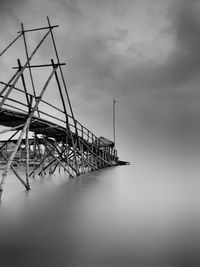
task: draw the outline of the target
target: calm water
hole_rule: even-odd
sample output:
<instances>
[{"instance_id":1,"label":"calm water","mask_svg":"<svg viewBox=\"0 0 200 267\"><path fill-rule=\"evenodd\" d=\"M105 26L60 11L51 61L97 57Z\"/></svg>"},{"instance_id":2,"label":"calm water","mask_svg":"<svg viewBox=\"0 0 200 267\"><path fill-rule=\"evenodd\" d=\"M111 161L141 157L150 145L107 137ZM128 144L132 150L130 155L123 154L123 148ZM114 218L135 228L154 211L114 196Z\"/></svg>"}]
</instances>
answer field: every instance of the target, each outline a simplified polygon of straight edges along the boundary
<instances>
[{"instance_id":1,"label":"calm water","mask_svg":"<svg viewBox=\"0 0 200 267\"><path fill-rule=\"evenodd\" d=\"M28 193L24 191L21 185L14 177L10 175L6 185L0 209L0 258L2 266L29 267L51 266L60 267L70 266L75 267L100 267L125 266L148 267L199 266L200 230L199 203L199 180L189 176L184 172L170 172L168 168L145 167L133 165L109 168L102 171L90 173L70 180L65 178L63 174L49 177L38 178L32 182L33 189Z\"/></svg>"}]
</instances>

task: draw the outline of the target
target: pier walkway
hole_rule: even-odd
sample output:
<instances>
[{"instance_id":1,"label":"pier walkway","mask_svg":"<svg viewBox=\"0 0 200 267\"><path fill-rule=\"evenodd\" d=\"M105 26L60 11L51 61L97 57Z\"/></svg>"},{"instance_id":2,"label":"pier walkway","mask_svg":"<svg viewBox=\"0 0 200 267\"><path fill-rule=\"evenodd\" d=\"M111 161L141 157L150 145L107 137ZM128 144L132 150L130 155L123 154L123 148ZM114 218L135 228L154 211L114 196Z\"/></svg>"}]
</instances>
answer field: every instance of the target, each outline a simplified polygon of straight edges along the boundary
<instances>
[{"instance_id":1,"label":"pier walkway","mask_svg":"<svg viewBox=\"0 0 200 267\"><path fill-rule=\"evenodd\" d=\"M51 25L48 17L46 27L25 30L22 23L17 37L0 53L0 58L6 57L6 53L22 38L24 55L22 59L16 58L17 66L10 66L13 72L8 82L0 81L0 125L7 127L0 132L0 134L10 132L14 133L1 143L0 150L0 158L5 164L0 182L0 192L2 192L7 175L10 168L28 191L31 187L29 178L38 174L41 175L48 171L51 175L58 167L62 167L70 178L79 175L88 171L92 171L111 166L123 164L118 158L114 142L102 137L98 137L76 120L72 108L62 68L66 64L60 62L53 31L58 25ZM53 54L48 63L41 63L36 65L33 60L47 38L50 38ZM26 172L25 177L21 177L13 163L16 162L17 153L21 150L25 150ZM44 33L35 47L31 50L28 46L27 35L36 32ZM48 100L48 96L52 96L52 89L61 105L53 104ZM44 77L43 81L38 82L39 77ZM30 132L32 135L30 143ZM40 84L44 85L38 88ZM10 146L10 150L6 149Z\"/></svg>"}]
</instances>

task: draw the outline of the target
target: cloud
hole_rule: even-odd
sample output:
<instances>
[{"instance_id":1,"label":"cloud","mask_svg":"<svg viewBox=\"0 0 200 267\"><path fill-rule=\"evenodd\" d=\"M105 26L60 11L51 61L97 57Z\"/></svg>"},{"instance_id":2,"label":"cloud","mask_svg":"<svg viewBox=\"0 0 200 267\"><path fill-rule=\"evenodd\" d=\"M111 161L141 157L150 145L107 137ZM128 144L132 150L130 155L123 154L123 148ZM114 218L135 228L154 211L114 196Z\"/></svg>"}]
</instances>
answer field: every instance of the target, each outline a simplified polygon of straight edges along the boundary
<instances>
[{"instance_id":1,"label":"cloud","mask_svg":"<svg viewBox=\"0 0 200 267\"><path fill-rule=\"evenodd\" d=\"M158 42L164 38L168 39L173 43L171 50L165 58L159 62L159 54L149 59L148 58L135 62L134 58L126 58L123 54L121 57L121 68L116 78L115 89L117 84L126 91L130 93L136 90L151 90L155 91L156 90L160 91L165 89L169 91L176 90L181 86L191 81L200 74L200 55L199 51L200 43L200 20L199 16L200 6L197 0L187 1L173 1L167 18L170 23L167 28L166 27L161 28L160 32L157 37ZM142 55L143 51L142 52L143 47L148 49L148 44L143 43L139 47L133 43L132 48L133 49Z\"/></svg>"},{"instance_id":2,"label":"cloud","mask_svg":"<svg viewBox=\"0 0 200 267\"><path fill-rule=\"evenodd\" d=\"M131 46L135 54L127 50L127 54L116 49L125 45L131 28L127 29L120 23L130 5L130 1L124 1L122 6L120 1L100 1L60 0L55 3L51 0L41 1L27 1L27 5L23 6L21 11L18 7L24 3L24 0L17 1L11 0L1 2L0 5L2 14L12 12L17 8L17 16L27 20L29 26L33 24L36 15L38 19L43 15L45 8L47 15L52 15L52 21L61 25L57 35L62 57L66 57L72 70L70 78L72 85L77 87L81 86L86 89L97 93L103 92L109 95L121 93L123 87L123 93L132 94L132 92L140 90L161 90L165 88L174 87L190 81L194 76L198 74L200 63L199 49L200 41L200 26L198 13L199 9L198 1L194 0L190 1L183 0L171 1L171 7L167 19L169 23L167 30L165 25L157 28L158 33L154 43L158 42L164 38L168 39L174 44L169 55L164 57L165 59L160 62L159 55L155 55L151 58L145 57L145 50L150 54L148 40L144 40L143 44L139 44L133 38ZM137 1L133 1L131 7L132 8L136 7ZM142 6L145 6L145 1L142 1ZM152 5L158 1L152 1ZM137 31L140 31L140 23ZM134 26L133 31L138 28ZM57 13L54 12L56 7Z\"/></svg>"},{"instance_id":3,"label":"cloud","mask_svg":"<svg viewBox=\"0 0 200 267\"><path fill-rule=\"evenodd\" d=\"M6 1L0 1L0 9L1 19L7 17L11 17L13 18L14 13L16 9L21 8L21 6L26 4L27 1L25 0L16 0L18 1L12 0L8 0Z\"/></svg>"},{"instance_id":4,"label":"cloud","mask_svg":"<svg viewBox=\"0 0 200 267\"><path fill-rule=\"evenodd\" d=\"M164 69L163 76L165 75L169 82L174 83L182 83L190 79L199 73L200 67L200 55L199 51L200 41L200 20L199 15L200 7L199 2L195 0L189 1L183 0L185 1L175 1L171 7L170 18L172 22L171 28L174 33L174 42L175 46L174 49L169 57L163 67Z\"/></svg>"},{"instance_id":5,"label":"cloud","mask_svg":"<svg viewBox=\"0 0 200 267\"><path fill-rule=\"evenodd\" d=\"M92 27L99 19L100 14L94 18L93 16L86 17L90 9L79 5L79 11L81 15L69 34L67 34L64 42L66 46L62 51L68 59L70 71L66 73L70 83L70 93L75 112L81 120L95 121L97 113L99 125L109 125L108 109L105 105L111 105L112 98L115 97L119 99L118 109L122 109L118 116L119 124L130 131L140 134L139 130L143 131L145 138L157 138L166 139L170 142L180 144L179 147L183 146L187 143L193 142L196 144L198 133L200 133L199 121L200 111L196 100L200 95L197 89L200 63L199 49L200 45L199 33L200 29L198 12L199 8L197 1L172 1L170 9L165 11L166 15L167 24L157 28L157 35L154 41L162 39L172 42L171 47L167 55L165 55L161 61L158 54L151 58L145 58L142 50L149 48L148 40L144 40L143 47L138 46L134 39L132 45L137 45L137 51L141 52L142 60L137 60L133 54L116 49L125 42L131 28L121 30L118 23L114 29L108 23L108 27L104 30L101 29L106 24L102 24L94 28ZM133 129L135 124L135 120L138 120L137 129ZM71 17L71 24L73 24L73 17ZM104 21L110 21L106 17Z\"/></svg>"},{"instance_id":6,"label":"cloud","mask_svg":"<svg viewBox=\"0 0 200 267\"><path fill-rule=\"evenodd\" d=\"M131 132L136 118L138 125L148 133L165 136L170 133L174 133L178 137L181 131L186 139L199 129L197 126L200 113L196 100L199 96L198 87L200 64L200 22L199 15L200 7L197 0L167 0L168 5L163 6L163 2L155 0L149 1L147 6L146 1L118 1L60 0L56 1L50 0L29 0L22 6L23 0L1 3L2 12L9 9L19 20L30 26L43 26L43 22L46 23L46 16L49 15L53 24L59 24L60 28L55 30L55 35L61 60L67 61L67 67L64 71L69 88L69 92L76 116L82 121L88 120L100 125L109 125L110 121L108 114L113 97L119 99L118 109L123 105L119 114L120 124ZM49 56L48 50L40 56L46 60ZM191 130L184 133L184 126Z\"/></svg>"},{"instance_id":7,"label":"cloud","mask_svg":"<svg viewBox=\"0 0 200 267\"><path fill-rule=\"evenodd\" d=\"M166 26L160 29L158 33L157 40L167 38L173 43L170 53L160 63L159 54L150 59L144 57L141 61L128 52L126 53L121 53L114 48L120 43L125 42L128 30L120 36L120 34L116 37L116 29L108 32L94 31L88 28L83 34L81 31L82 25L78 33L76 27L75 31L78 37L73 40L74 46L70 52L70 57L73 70L76 81L72 76L73 82L78 83L84 79L85 86L94 90L110 94L114 93L118 94L121 92L131 94L135 91L148 90L162 90L166 88L177 88L185 83L189 82L194 77L199 74L200 66L200 55L199 51L200 43L200 21L198 13L200 8L197 1L194 0L190 1L173 1L167 18L170 23L166 30ZM133 43L132 48L136 47L137 53L143 56L145 48L148 50L148 46L144 39L144 44L139 46ZM80 33L80 39L78 36Z\"/></svg>"}]
</instances>

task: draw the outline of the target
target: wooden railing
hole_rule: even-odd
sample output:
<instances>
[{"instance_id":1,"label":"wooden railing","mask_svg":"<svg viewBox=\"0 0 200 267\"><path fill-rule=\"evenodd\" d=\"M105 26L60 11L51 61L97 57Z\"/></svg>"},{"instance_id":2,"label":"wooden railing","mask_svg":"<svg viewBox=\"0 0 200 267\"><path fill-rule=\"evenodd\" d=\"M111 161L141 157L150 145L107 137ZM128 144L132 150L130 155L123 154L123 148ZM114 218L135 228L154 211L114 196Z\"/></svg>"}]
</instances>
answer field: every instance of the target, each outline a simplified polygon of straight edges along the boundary
<instances>
[{"instance_id":1,"label":"wooden railing","mask_svg":"<svg viewBox=\"0 0 200 267\"><path fill-rule=\"evenodd\" d=\"M105 144L101 138L101 140L92 132L78 121L71 116L72 115L67 114L68 122L70 129L72 133L76 134L87 142L87 143L96 144L96 146L100 146L105 147L107 146L106 142ZM35 113L34 117L37 117L41 119L54 120L55 124L65 128L66 126L66 121L67 120L59 118L65 116L65 112L59 108L48 102L42 99L41 100L40 102L47 106L51 109L51 114L50 112L46 112L40 108ZM10 97L7 97L4 102L2 106L2 108L4 108L18 112L20 112L26 114L29 112L31 107L26 103L25 102L18 99L14 99ZM29 99L32 99L32 103L36 101L37 97L36 97L32 94L25 92L21 89L16 87L13 87L12 91L16 91L21 93L25 95L23 96L28 96ZM0 84L10 87L11 85L5 83L0 81ZM0 99L4 99L4 95L0 95ZM52 115L56 112L56 115Z\"/></svg>"}]
</instances>

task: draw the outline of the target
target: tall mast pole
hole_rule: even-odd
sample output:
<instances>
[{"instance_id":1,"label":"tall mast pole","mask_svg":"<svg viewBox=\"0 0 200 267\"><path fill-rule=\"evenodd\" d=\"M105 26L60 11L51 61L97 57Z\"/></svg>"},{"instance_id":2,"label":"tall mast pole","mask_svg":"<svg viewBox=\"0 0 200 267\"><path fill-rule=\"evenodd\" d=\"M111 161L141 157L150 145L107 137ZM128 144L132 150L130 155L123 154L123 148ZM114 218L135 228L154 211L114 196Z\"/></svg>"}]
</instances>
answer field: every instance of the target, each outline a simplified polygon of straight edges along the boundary
<instances>
[{"instance_id":1,"label":"tall mast pole","mask_svg":"<svg viewBox=\"0 0 200 267\"><path fill-rule=\"evenodd\" d=\"M113 102L113 133L114 147L115 145L116 140L115 131L115 105L116 101L114 97Z\"/></svg>"}]
</instances>

